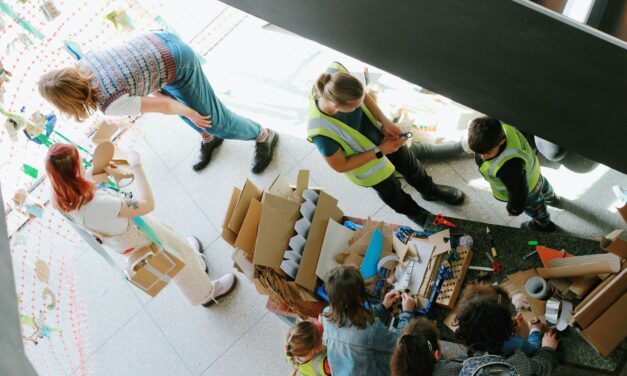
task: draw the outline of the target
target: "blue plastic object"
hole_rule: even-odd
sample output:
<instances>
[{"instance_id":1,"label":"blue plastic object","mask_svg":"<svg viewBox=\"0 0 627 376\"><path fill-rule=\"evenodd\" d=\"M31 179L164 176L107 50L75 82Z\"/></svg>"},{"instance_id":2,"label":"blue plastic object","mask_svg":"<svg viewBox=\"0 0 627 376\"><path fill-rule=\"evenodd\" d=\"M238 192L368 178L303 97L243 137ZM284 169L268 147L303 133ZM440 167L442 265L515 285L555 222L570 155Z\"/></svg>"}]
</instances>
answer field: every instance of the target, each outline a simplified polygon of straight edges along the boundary
<instances>
[{"instance_id":1,"label":"blue plastic object","mask_svg":"<svg viewBox=\"0 0 627 376\"><path fill-rule=\"evenodd\" d=\"M329 299L327 293L326 294L324 283L320 283L320 284L316 290L316 294L325 301L329 303Z\"/></svg>"},{"instance_id":2,"label":"blue plastic object","mask_svg":"<svg viewBox=\"0 0 627 376\"><path fill-rule=\"evenodd\" d=\"M357 224L349 220L348 220L343 223L343 225L346 227L352 230L362 229L365 226L358 224Z\"/></svg>"},{"instance_id":3,"label":"blue plastic object","mask_svg":"<svg viewBox=\"0 0 627 376\"><path fill-rule=\"evenodd\" d=\"M375 229L373 233L367 250L363 261L361 266L360 271L364 279L368 279L374 276L378 273L377 264L380 258L382 252L383 240L383 234L379 229Z\"/></svg>"}]
</instances>

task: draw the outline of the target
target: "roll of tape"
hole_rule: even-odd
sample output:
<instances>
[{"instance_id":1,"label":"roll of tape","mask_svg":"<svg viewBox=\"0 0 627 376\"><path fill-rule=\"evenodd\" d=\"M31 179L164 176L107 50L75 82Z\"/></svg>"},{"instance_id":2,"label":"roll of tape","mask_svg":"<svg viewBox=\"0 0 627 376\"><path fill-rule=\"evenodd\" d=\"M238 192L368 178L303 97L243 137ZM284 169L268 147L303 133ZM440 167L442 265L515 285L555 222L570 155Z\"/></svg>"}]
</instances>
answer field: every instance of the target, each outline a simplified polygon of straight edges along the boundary
<instances>
[{"instance_id":1,"label":"roll of tape","mask_svg":"<svg viewBox=\"0 0 627 376\"><path fill-rule=\"evenodd\" d=\"M542 278L538 276L533 276L526 281L524 286L526 291L528 295L535 299L543 299L548 295L549 289L547 282Z\"/></svg>"}]
</instances>

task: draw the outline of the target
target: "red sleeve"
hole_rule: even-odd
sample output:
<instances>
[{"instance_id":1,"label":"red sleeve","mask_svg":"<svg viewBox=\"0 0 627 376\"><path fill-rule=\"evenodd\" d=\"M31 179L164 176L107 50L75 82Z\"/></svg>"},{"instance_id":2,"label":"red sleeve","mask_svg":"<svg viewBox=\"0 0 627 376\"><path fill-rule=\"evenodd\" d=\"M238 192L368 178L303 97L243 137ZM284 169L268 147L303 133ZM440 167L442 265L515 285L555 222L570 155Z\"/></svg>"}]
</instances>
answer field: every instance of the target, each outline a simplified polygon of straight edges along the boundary
<instances>
[{"instance_id":1,"label":"red sleeve","mask_svg":"<svg viewBox=\"0 0 627 376\"><path fill-rule=\"evenodd\" d=\"M328 360L328 357L326 357L324 361L324 369L325 373L327 376L331 376L332 375Z\"/></svg>"},{"instance_id":2,"label":"red sleeve","mask_svg":"<svg viewBox=\"0 0 627 376\"><path fill-rule=\"evenodd\" d=\"M321 336L323 335L323 327L322 323L317 320L313 320L313 322L315 326L318 330Z\"/></svg>"}]
</instances>

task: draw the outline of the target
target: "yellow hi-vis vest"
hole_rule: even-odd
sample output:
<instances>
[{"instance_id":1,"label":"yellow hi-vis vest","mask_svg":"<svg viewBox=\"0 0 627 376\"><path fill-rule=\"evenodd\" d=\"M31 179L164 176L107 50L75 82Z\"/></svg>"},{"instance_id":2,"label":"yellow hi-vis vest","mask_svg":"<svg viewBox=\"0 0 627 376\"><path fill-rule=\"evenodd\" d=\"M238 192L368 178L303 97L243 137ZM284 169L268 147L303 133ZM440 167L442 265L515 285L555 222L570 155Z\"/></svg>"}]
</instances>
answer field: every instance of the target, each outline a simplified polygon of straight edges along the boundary
<instances>
[{"instance_id":1,"label":"yellow hi-vis vest","mask_svg":"<svg viewBox=\"0 0 627 376\"><path fill-rule=\"evenodd\" d=\"M327 357L327 350L325 349L316 355L306 363L298 366L298 376L326 376L326 373L324 369L324 362Z\"/></svg>"},{"instance_id":2,"label":"yellow hi-vis vest","mask_svg":"<svg viewBox=\"0 0 627 376\"><path fill-rule=\"evenodd\" d=\"M344 123L332 117L325 114L318 109L315 98L315 88L312 88L309 97L308 132L308 141L313 142L313 137L318 136L325 136L335 141L340 144L346 157L374 149L377 146L370 140L362 134ZM394 165L385 156L379 159L375 159L355 169L345 172L345 175L354 183L358 185L368 187L376 185L386 179L394 173L395 169ZM337 72L348 73L347 69L339 63L334 62L327 68L326 72L330 74ZM362 103L361 108L365 114L374 125L378 123L366 106Z\"/></svg>"},{"instance_id":3,"label":"yellow hi-vis vest","mask_svg":"<svg viewBox=\"0 0 627 376\"><path fill-rule=\"evenodd\" d=\"M480 172L490 184L492 192L495 198L502 201L508 201L508 192L506 187L497 175L501 167L508 161L514 158L521 158L524 162L529 192L531 192L539 181L540 173L540 168L538 160L535 153L522 133L515 128L506 124L502 124L506 139L506 147L497 157L483 162L479 169Z\"/></svg>"}]
</instances>

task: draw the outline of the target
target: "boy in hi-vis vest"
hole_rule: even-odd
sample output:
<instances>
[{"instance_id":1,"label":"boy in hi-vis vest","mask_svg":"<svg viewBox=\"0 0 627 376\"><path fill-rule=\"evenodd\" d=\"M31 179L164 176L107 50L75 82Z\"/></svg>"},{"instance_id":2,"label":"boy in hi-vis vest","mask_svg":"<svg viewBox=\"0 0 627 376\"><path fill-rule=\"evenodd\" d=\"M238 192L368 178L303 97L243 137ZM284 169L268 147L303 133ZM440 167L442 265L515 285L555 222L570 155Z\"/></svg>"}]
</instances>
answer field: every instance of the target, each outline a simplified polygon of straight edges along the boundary
<instances>
[{"instance_id":1,"label":"boy in hi-vis vest","mask_svg":"<svg viewBox=\"0 0 627 376\"><path fill-rule=\"evenodd\" d=\"M490 184L493 195L498 200L507 202L506 208L509 216L517 216L524 212L533 219L523 223L521 228L537 231L550 232L555 230L555 224L550 220L546 205L553 205L558 201L549 182L542 176L539 163L535 153L522 133L515 128L490 117L480 117L471 121L468 133L468 143L470 148L475 154L475 161L479 167L479 171Z\"/></svg>"}]
</instances>

